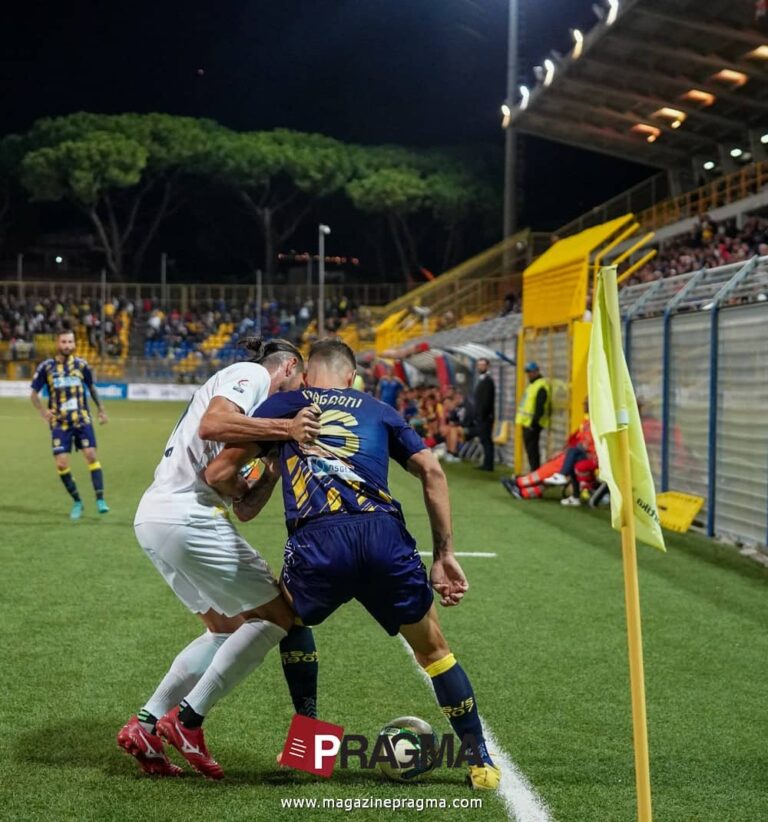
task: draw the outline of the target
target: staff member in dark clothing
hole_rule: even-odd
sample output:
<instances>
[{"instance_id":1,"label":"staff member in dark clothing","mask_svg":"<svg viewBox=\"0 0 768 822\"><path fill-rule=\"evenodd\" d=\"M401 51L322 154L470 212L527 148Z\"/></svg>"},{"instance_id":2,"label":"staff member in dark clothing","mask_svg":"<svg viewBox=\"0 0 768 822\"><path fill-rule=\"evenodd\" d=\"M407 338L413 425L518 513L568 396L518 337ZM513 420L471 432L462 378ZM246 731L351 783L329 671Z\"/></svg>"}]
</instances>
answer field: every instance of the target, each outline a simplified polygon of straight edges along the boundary
<instances>
[{"instance_id":1,"label":"staff member in dark clothing","mask_svg":"<svg viewBox=\"0 0 768 822\"><path fill-rule=\"evenodd\" d=\"M479 437L483 449L484 457L482 465L477 467L481 470L494 471L494 456L493 429L495 418L495 384L488 370L490 364L487 359L481 358L476 361L477 375L474 396L475 420L472 434Z\"/></svg>"},{"instance_id":2,"label":"staff member in dark clothing","mask_svg":"<svg viewBox=\"0 0 768 822\"><path fill-rule=\"evenodd\" d=\"M517 412L515 422L522 427L523 440L531 471L537 470L540 466L540 438L541 430L549 426L551 413L550 390L549 384L543 377L536 362L531 361L525 365L525 371L529 381L520 401Z\"/></svg>"}]
</instances>

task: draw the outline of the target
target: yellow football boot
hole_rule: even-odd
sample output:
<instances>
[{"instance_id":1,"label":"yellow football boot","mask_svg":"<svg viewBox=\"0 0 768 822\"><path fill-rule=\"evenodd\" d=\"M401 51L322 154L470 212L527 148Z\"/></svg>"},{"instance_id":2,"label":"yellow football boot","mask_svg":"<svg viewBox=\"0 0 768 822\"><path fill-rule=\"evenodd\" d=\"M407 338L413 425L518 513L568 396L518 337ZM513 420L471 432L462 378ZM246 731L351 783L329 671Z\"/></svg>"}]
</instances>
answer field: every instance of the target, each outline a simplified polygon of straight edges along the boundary
<instances>
[{"instance_id":1,"label":"yellow football boot","mask_svg":"<svg viewBox=\"0 0 768 822\"><path fill-rule=\"evenodd\" d=\"M501 773L500 768L487 764L480 766L469 766L468 782L471 789L476 790L496 790L500 787Z\"/></svg>"}]
</instances>

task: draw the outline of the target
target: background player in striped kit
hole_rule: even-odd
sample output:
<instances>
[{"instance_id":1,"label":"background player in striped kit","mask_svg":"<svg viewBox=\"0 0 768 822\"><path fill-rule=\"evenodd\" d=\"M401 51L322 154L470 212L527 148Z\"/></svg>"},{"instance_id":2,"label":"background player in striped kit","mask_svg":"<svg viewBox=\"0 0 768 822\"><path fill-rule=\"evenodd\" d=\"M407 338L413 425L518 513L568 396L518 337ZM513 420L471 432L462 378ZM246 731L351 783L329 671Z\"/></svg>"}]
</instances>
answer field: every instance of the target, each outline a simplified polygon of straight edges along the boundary
<instances>
[{"instance_id":1,"label":"background player in striped kit","mask_svg":"<svg viewBox=\"0 0 768 822\"><path fill-rule=\"evenodd\" d=\"M102 469L96 453L96 439L88 404L86 388L98 409L99 424L105 424L108 420L95 387L92 372L86 361L74 355L76 345L75 334L70 330L62 330L57 334L56 355L39 363L31 385L31 401L44 420L50 424L53 454L59 476L73 501L70 517L75 521L83 515L83 504L71 472L69 458L73 445L82 452L89 469L96 498L97 511L102 514L107 513L109 508L104 498L104 486ZM46 386L48 390L48 408L43 408L39 393Z\"/></svg>"}]
</instances>

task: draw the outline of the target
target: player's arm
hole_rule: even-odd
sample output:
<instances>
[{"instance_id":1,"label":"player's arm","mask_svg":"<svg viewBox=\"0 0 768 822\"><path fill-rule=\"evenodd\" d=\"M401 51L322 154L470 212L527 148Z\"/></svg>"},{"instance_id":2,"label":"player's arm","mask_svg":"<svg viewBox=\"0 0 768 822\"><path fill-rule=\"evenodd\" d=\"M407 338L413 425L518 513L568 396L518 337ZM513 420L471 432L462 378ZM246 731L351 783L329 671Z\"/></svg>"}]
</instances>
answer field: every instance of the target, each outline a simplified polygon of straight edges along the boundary
<instances>
[{"instance_id":1,"label":"player's arm","mask_svg":"<svg viewBox=\"0 0 768 822\"><path fill-rule=\"evenodd\" d=\"M84 363L82 368L83 380L97 408L99 423L104 424L108 422L108 418L98 394L90 367Z\"/></svg>"},{"instance_id":2,"label":"player's arm","mask_svg":"<svg viewBox=\"0 0 768 822\"><path fill-rule=\"evenodd\" d=\"M40 415L46 422L50 422L54 418L54 413L51 409L43 407L38 391L33 388L30 394L30 399L34 407Z\"/></svg>"},{"instance_id":3,"label":"player's arm","mask_svg":"<svg viewBox=\"0 0 768 822\"><path fill-rule=\"evenodd\" d=\"M268 502L281 476L278 458L265 459L265 470L261 477L254 483L243 497L234 500L233 511L240 521L248 521L257 516Z\"/></svg>"},{"instance_id":4,"label":"player's arm","mask_svg":"<svg viewBox=\"0 0 768 822\"><path fill-rule=\"evenodd\" d=\"M201 439L230 443L249 443L255 440L270 441L278 441L295 440L300 443L306 443L315 439L319 433L320 427L316 413L308 409L299 412L295 417L288 419L255 418L247 416L239 406L224 397L214 396L201 420L198 432Z\"/></svg>"},{"instance_id":5,"label":"player's arm","mask_svg":"<svg viewBox=\"0 0 768 822\"><path fill-rule=\"evenodd\" d=\"M307 400L296 392L273 395L255 410L253 418L230 411L236 419L263 424L258 427L258 438L263 441L272 442L288 439L304 442L314 439L314 431L319 432L319 408L315 405L307 404ZM261 453L263 447L254 441L252 433L250 442L230 442L204 470L204 480L221 493L233 497L242 497L245 492L239 476L240 469L255 456ZM224 398L215 396L209 405L209 409L220 402L230 402ZM279 436L271 435L271 431L281 432Z\"/></svg>"},{"instance_id":6,"label":"player's arm","mask_svg":"<svg viewBox=\"0 0 768 822\"><path fill-rule=\"evenodd\" d=\"M41 363L37 368L32 381L30 397L33 406L40 415L46 422L50 423L53 419L55 415L52 409L43 407L40 398L39 393L46 383L45 364Z\"/></svg>"},{"instance_id":7,"label":"player's arm","mask_svg":"<svg viewBox=\"0 0 768 822\"><path fill-rule=\"evenodd\" d=\"M433 540L433 563L430 573L430 579L433 587L440 597L440 602L444 607L458 605L468 589L468 582L454 554L449 495L447 480L440 464L435 455L426 448L412 455L406 464L408 471L418 477L422 484L425 505L430 522Z\"/></svg>"},{"instance_id":8,"label":"player's arm","mask_svg":"<svg viewBox=\"0 0 768 822\"><path fill-rule=\"evenodd\" d=\"M205 469L203 475L205 482L220 494L237 499L242 497L248 492L250 487L247 481L240 474L241 469L251 460L261 454L261 446L257 443L249 443L227 445Z\"/></svg>"}]
</instances>

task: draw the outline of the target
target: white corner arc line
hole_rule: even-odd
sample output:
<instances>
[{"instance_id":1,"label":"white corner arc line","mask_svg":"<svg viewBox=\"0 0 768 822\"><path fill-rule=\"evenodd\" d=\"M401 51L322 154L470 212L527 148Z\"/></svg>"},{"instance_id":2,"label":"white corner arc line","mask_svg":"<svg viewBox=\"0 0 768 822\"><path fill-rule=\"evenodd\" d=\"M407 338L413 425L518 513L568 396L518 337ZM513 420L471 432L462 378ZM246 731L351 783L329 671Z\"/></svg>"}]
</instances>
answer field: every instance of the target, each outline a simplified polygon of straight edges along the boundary
<instances>
[{"instance_id":1,"label":"white corner arc line","mask_svg":"<svg viewBox=\"0 0 768 822\"><path fill-rule=\"evenodd\" d=\"M480 719L487 744L502 772L502 778L498 793L506 808L508 817L511 822L554 822L545 801L540 797L519 768L501 747L491 729L481 715ZM398 636L407 652L411 657L415 666L431 689L429 677L417 663L410 647L400 633Z\"/></svg>"},{"instance_id":2,"label":"white corner arc line","mask_svg":"<svg viewBox=\"0 0 768 822\"><path fill-rule=\"evenodd\" d=\"M454 556L461 557L491 558L496 558L497 554L493 552L454 552ZM428 551L420 551L419 554L423 556L433 556L432 552Z\"/></svg>"}]
</instances>

